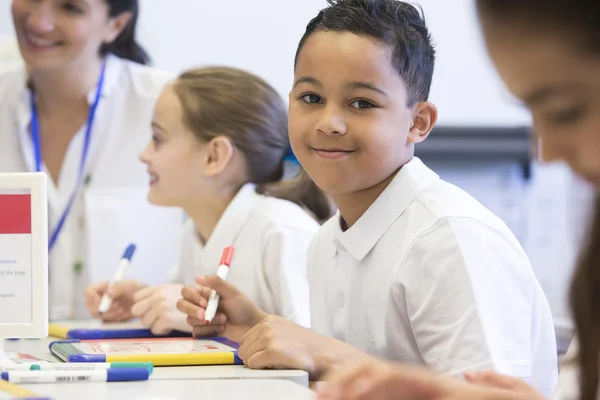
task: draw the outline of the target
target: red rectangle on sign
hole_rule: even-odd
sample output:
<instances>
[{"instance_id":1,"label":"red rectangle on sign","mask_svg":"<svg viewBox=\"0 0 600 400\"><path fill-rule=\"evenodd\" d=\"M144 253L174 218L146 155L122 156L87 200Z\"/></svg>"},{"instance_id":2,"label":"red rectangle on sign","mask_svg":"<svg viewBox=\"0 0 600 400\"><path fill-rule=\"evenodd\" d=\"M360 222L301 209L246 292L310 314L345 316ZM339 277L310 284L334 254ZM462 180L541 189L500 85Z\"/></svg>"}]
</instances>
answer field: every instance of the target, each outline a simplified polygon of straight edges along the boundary
<instances>
[{"instance_id":1,"label":"red rectangle on sign","mask_svg":"<svg viewBox=\"0 0 600 400\"><path fill-rule=\"evenodd\" d=\"M0 194L0 234L31 234L31 195L27 194Z\"/></svg>"}]
</instances>

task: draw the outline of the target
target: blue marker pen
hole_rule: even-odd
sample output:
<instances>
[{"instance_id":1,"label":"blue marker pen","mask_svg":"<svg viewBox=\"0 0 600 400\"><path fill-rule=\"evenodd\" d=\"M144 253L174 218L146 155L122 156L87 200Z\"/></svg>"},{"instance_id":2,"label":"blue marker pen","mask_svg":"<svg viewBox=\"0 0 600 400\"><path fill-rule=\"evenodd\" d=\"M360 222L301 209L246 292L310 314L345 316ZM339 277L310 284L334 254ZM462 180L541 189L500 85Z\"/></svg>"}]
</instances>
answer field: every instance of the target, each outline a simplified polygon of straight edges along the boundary
<instances>
[{"instance_id":1,"label":"blue marker pen","mask_svg":"<svg viewBox=\"0 0 600 400\"><path fill-rule=\"evenodd\" d=\"M125 271L127 267L131 264L131 260L136 249L136 247L134 244L130 244L126 249L121 259L114 276L108 286L107 291L116 283L122 280ZM99 307L99 315L105 313L110 307L112 303L112 298L105 293L102 297Z\"/></svg>"},{"instance_id":2,"label":"blue marker pen","mask_svg":"<svg viewBox=\"0 0 600 400\"><path fill-rule=\"evenodd\" d=\"M124 368L122 369L104 369L81 371L20 371L2 372L0 375L1 379L9 382L18 384L41 383L61 383L84 382L110 382L137 381L148 380L150 373L148 368Z\"/></svg>"}]
</instances>

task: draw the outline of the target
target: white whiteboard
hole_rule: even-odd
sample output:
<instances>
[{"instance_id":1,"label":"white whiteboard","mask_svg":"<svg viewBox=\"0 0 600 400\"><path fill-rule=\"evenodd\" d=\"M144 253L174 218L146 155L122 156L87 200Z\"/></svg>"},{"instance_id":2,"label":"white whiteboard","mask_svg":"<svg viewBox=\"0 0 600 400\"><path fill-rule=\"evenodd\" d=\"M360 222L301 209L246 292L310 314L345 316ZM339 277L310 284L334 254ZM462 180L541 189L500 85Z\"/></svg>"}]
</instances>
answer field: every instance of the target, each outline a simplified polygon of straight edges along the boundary
<instances>
[{"instance_id":1,"label":"white whiteboard","mask_svg":"<svg viewBox=\"0 0 600 400\"><path fill-rule=\"evenodd\" d=\"M293 79L293 60L297 44L308 22L326 4L326 0L234 0L224 1L202 0L140 0L141 8L139 39L152 56L155 66L176 73L187 68L211 64L223 64L240 67L260 75L269 81L286 99ZM482 45L472 0L417 0L423 7L436 46L438 57L431 98L440 109L440 125L499 125L506 126L526 124L530 121L527 113L511 102L489 61ZM0 0L0 35L12 34L10 14L10 0Z\"/></svg>"},{"instance_id":2,"label":"white whiteboard","mask_svg":"<svg viewBox=\"0 0 600 400\"><path fill-rule=\"evenodd\" d=\"M47 336L48 324L48 250L47 189L47 176L43 173L0 173L0 363L8 362L2 348L2 339L7 338L43 338Z\"/></svg>"}]
</instances>

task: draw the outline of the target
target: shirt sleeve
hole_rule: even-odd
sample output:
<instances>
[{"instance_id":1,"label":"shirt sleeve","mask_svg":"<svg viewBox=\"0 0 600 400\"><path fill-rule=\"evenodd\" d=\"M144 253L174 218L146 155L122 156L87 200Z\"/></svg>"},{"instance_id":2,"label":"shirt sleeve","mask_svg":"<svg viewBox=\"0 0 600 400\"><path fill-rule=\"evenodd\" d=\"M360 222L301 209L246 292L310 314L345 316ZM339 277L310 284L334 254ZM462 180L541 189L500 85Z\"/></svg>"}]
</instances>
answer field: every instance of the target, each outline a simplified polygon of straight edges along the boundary
<instances>
[{"instance_id":1,"label":"shirt sleeve","mask_svg":"<svg viewBox=\"0 0 600 400\"><path fill-rule=\"evenodd\" d=\"M267 239L264 251L264 260L263 264L267 281L279 315L304 327L310 327L310 315L309 292L307 269L308 250L312 235L311 233L291 228L281 228L271 234Z\"/></svg>"},{"instance_id":2,"label":"shirt sleeve","mask_svg":"<svg viewBox=\"0 0 600 400\"><path fill-rule=\"evenodd\" d=\"M578 346L577 341L575 338L569 347L569 348L562 361L561 370L555 390L551 397L551 400L571 400L580 398L579 379L579 368L577 364L577 358Z\"/></svg>"},{"instance_id":3,"label":"shirt sleeve","mask_svg":"<svg viewBox=\"0 0 600 400\"><path fill-rule=\"evenodd\" d=\"M393 295L402 297L395 303L405 304L408 321L412 329L416 345L425 363L436 372L461 377L465 371L493 369L501 373L527 379L531 374L533 296L535 279L528 259L520 247L502 234L478 221L467 218L443 218L415 240L399 270Z\"/></svg>"}]
</instances>

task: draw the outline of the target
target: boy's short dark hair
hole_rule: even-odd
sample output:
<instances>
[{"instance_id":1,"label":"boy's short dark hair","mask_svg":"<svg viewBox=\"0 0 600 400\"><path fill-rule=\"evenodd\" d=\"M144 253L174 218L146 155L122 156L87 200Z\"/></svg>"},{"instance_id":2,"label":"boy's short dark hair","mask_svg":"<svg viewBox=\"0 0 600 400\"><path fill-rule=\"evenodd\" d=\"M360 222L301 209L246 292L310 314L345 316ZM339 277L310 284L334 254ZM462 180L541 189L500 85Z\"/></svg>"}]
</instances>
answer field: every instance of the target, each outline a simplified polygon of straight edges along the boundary
<instances>
[{"instance_id":1,"label":"boy's short dark hair","mask_svg":"<svg viewBox=\"0 0 600 400\"><path fill-rule=\"evenodd\" d=\"M417 103L428 100L434 68L435 53L423 14L416 7L406 2L394 0L326 0L330 6L320 11L318 15L308 23L306 30L299 43L295 58L295 67L300 52L306 40L313 34L320 31L349 32L358 35L371 37L376 39L392 48L392 64L405 82L408 96L407 106L411 107Z\"/></svg>"}]
</instances>

